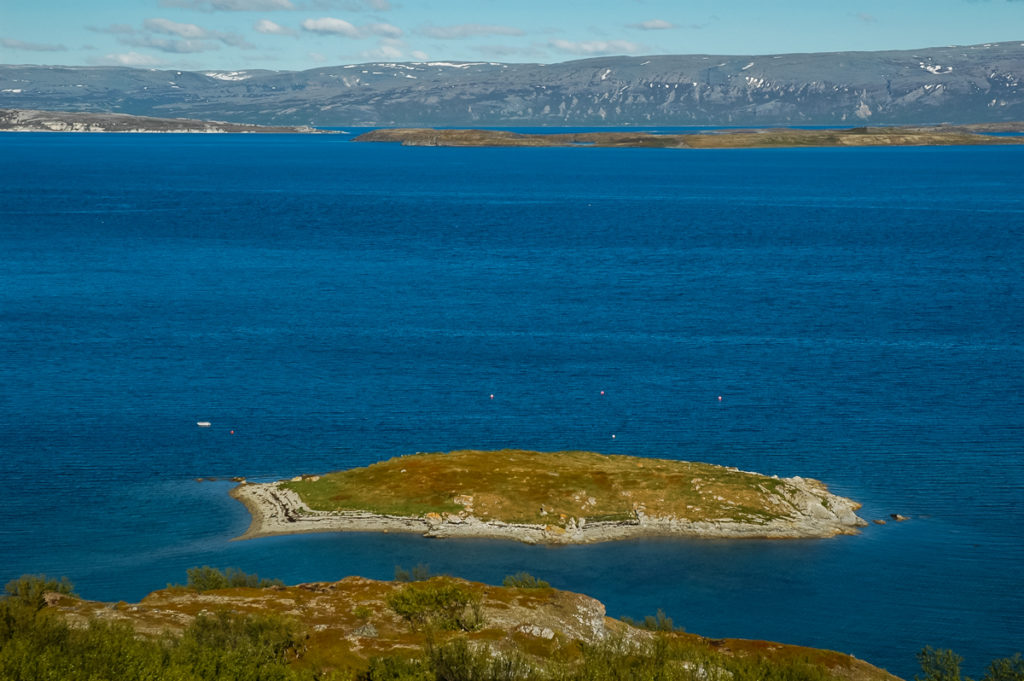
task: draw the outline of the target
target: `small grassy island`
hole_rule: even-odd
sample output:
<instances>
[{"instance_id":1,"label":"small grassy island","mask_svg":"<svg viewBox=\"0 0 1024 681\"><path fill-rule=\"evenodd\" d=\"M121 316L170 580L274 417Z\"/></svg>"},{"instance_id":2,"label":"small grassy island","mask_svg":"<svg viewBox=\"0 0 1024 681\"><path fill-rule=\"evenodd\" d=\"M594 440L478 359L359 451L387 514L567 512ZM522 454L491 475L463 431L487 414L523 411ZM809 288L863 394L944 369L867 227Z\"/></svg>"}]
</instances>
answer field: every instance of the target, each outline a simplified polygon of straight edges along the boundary
<instances>
[{"instance_id":1,"label":"small grassy island","mask_svg":"<svg viewBox=\"0 0 1024 681\"><path fill-rule=\"evenodd\" d=\"M467 536L507 538L529 543L589 543L646 535L785 538L822 537L855 533L864 523L856 514L857 502L831 494L821 482L797 477L782 479L709 464L578 452L543 453L517 450L469 451L407 455L365 467L318 476L299 476L289 481L239 485L231 493L248 507L254 519L244 538L286 533L336 531L406 531L432 537Z\"/></svg>"},{"instance_id":2,"label":"small grassy island","mask_svg":"<svg viewBox=\"0 0 1024 681\"><path fill-rule=\"evenodd\" d=\"M393 142L408 146L498 147L630 147L686 149L814 147L976 145L1023 144L1024 137L999 137L977 133L1019 129L1020 125L1006 124L1002 126L859 127L844 129L808 129L774 128L713 130L686 134L675 134L648 132L600 132L524 134L503 130L396 128L370 131L355 138L356 142Z\"/></svg>"}]
</instances>

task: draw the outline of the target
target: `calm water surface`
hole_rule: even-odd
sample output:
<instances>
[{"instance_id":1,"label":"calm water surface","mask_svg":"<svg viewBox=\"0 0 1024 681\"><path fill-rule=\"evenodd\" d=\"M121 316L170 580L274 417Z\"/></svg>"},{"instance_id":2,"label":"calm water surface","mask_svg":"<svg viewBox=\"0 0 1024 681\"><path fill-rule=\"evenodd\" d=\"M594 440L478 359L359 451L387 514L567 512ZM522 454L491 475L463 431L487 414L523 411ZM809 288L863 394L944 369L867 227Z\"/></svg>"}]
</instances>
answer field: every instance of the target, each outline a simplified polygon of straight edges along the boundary
<instances>
[{"instance_id":1,"label":"calm water surface","mask_svg":"<svg viewBox=\"0 0 1024 681\"><path fill-rule=\"evenodd\" d=\"M915 672L914 653L925 644L957 649L974 675L991 659L1024 648L1024 193L1024 148L685 151L573 149L430 149L354 144L336 136L0 135L0 473L7 486L0 508L0 580L38 572L69 576L88 599L132 600L183 577L193 565L235 566L294 582L358 575L389 579L398 563L493 582L520 569L604 600L611 615L644 616L662 607L678 624L703 635L765 638L848 651L908 678ZM861 536L796 542L643 540L584 547L543 548L489 541L433 541L414 536L325 534L230 542L249 522L224 483L196 483L195 477L238 475L266 479L352 467L406 453L470 448L570 449L711 461L772 474L813 476L863 503L865 519L912 515L911 522L869 526Z\"/></svg>"}]
</instances>

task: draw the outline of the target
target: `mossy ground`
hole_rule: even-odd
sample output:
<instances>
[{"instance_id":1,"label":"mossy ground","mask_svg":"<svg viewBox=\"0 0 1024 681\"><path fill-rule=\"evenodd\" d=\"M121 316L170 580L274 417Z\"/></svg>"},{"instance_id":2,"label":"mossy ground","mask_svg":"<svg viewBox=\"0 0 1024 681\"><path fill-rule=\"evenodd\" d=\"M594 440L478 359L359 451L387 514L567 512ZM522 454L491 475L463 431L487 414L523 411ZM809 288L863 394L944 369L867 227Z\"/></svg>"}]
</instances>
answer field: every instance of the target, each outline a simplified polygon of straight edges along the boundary
<instances>
[{"instance_id":1,"label":"mossy ground","mask_svg":"<svg viewBox=\"0 0 1024 681\"><path fill-rule=\"evenodd\" d=\"M645 515L693 520L722 519L761 524L785 514L775 494L787 483L778 479L708 464L571 451L550 453L515 450L483 451L467 450L448 453L415 454L396 458L364 467L283 484L296 492L311 509L326 511L356 510L403 516L465 512L483 520L563 526L572 518L594 521L632 519L640 509Z\"/></svg>"}]
</instances>

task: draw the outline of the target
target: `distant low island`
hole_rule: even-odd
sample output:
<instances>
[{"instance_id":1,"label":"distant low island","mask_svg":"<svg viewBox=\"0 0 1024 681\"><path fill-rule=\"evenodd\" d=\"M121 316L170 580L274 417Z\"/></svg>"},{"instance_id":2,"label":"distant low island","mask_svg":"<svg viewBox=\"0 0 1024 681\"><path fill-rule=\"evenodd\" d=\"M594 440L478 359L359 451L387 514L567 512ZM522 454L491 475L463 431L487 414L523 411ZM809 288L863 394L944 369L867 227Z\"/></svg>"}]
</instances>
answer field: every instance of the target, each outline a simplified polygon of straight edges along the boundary
<instances>
[{"instance_id":1,"label":"distant low island","mask_svg":"<svg viewBox=\"0 0 1024 681\"><path fill-rule=\"evenodd\" d=\"M861 127L841 129L762 128L756 129L720 129L681 134L636 131L552 133L517 133L506 130L478 129L393 128L370 131L355 138L355 142L390 142L410 146L488 147L626 147L688 149L814 147L913 146L982 145L1024 144L1024 137L1001 137L983 133L1024 131L1024 123L1006 123L956 126L895 127Z\"/></svg>"},{"instance_id":2,"label":"distant low island","mask_svg":"<svg viewBox=\"0 0 1024 681\"><path fill-rule=\"evenodd\" d=\"M414 532L430 537L490 537L545 544L593 543L648 535L724 538L812 538L856 533L866 523L856 515L859 503L830 493L822 482L798 477L779 478L709 464L582 452L468 451L407 455L365 467L322 475L298 476L288 481L238 485L231 494L248 507L254 520L242 538L294 533L343 531Z\"/></svg>"}]
</instances>

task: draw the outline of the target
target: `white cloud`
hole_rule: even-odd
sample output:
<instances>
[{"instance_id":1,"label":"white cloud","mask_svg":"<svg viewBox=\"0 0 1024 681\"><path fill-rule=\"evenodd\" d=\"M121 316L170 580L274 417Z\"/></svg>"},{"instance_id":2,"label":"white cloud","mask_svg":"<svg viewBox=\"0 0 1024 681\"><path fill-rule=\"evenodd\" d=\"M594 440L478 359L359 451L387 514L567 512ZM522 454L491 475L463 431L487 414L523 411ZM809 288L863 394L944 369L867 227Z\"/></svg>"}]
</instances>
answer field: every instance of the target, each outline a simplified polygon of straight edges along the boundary
<instances>
[{"instance_id":1,"label":"white cloud","mask_svg":"<svg viewBox=\"0 0 1024 681\"><path fill-rule=\"evenodd\" d=\"M379 12L390 11L392 7L389 0L308 0L302 3L303 9L314 9L326 11L339 9L349 12L357 12L372 11Z\"/></svg>"},{"instance_id":2,"label":"white cloud","mask_svg":"<svg viewBox=\"0 0 1024 681\"><path fill-rule=\"evenodd\" d=\"M393 25L386 23L376 23L361 27L362 31L375 35L388 38L398 38L402 36L403 32L401 29Z\"/></svg>"},{"instance_id":3,"label":"white cloud","mask_svg":"<svg viewBox=\"0 0 1024 681\"><path fill-rule=\"evenodd\" d=\"M345 9L351 11L363 11L367 10L374 11L391 11L391 5L389 0L341 0L340 5ZM326 4L334 4L327 0Z\"/></svg>"},{"instance_id":4,"label":"white cloud","mask_svg":"<svg viewBox=\"0 0 1024 681\"><path fill-rule=\"evenodd\" d=\"M215 41L199 39L171 39L145 36L125 38L120 41L125 44L136 47L150 48L169 53L181 54L205 52L217 50L221 48Z\"/></svg>"},{"instance_id":5,"label":"white cloud","mask_svg":"<svg viewBox=\"0 0 1024 681\"><path fill-rule=\"evenodd\" d=\"M480 53L501 59L506 59L512 57L533 57L539 59L545 57L548 53L543 48L536 45L521 46L502 44L482 44L474 46Z\"/></svg>"},{"instance_id":6,"label":"white cloud","mask_svg":"<svg viewBox=\"0 0 1024 681\"><path fill-rule=\"evenodd\" d=\"M592 55L625 54L638 52L642 49L640 45L629 41L620 40L600 41L589 41L577 42L558 39L549 42L550 46L562 52L579 55Z\"/></svg>"},{"instance_id":7,"label":"white cloud","mask_svg":"<svg viewBox=\"0 0 1024 681\"><path fill-rule=\"evenodd\" d=\"M350 23L344 20L331 17L324 17L316 19L307 19L302 22L302 28L306 31L323 34L333 34L356 38L361 36L360 30Z\"/></svg>"},{"instance_id":8,"label":"white cloud","mask_svg":"<svg viewBox=\"0 0 1024 681\"><path fill-rule=\"evenodd\" d=\"M99 65L116 65L140 67L149 66L157 66L165 64L167 62L156 57L135 52L108 54L101 57L89 59L91 63Z\"/></svg>"},{"instance_id":9,"label":"white cloud","mask_svg":"<svg viewBox=\"0 0 1024 681\"><path fill-rule=\"evenodd\" d=\"M419 33L428 37L439 39L461 39L485 35L506 35L519 36L524 35L524 31L514 27L499 25L470 24L465 24L446 26L425 26L418 29Z\"/></svg>"},{"instance_id":10,"label":"white cloud","mask_svg":"<svg viewBox=\"0 0 1024 681\"><path fill-rule=\"evenodd\" d=\"M150 36L140 37L131 37L135 34L124 34L120 41L128 45L150 47L168 52L199 52L217 49L214 41L233 47L249 48L253 47L241 35L209 30L195 24L181 23L161 18L151 18L144 21L144 29L153 33L176 36L182 40L167 40Z\"/></svg>"},{"instance_id":11,"label":"white cloud","mask_svg":"<svg viewBox=\"0 0 1024 681\"><path fill-rule=\"evenodd\" d=\"M403 55L402 51L395 45L385 43L372 50L365 51L361 53L361 57L368 59L384 59L395 60L401 58Z\"/></svg>"},{"instance_id":12,"label":"white cloud","mask_svg":"<svg viewBox=\"0 0 1024 681\"><path fill-rule=\"evenodd\" d=\"M0 46L10 49L29 51L46 52L66 51L67 47L61 44L47 44L27 42L15 39L4 38L0 40Z\"/></svg>"},{"instance_id":13,"label":"white cloud","mask_svg":"<svg viewBox=\"0 0 1024 681\"><path fill-rule=\"evenodd\" d=\"M645 30L665 30L675 28L673 24L667 21L660 19L654 19L646 21L633 25L633 27Z\"/></svg>"},{"instance_id":14,"label":"white cloud","mask_svg":"<svg viewBox=\"0 0 1024 681\"><path fill-rule=\"evenodd\" d=\"M373 36L394 40L400 38L403 33L402 29L389 23L379 22L358 27L347 21L332 17L324 17L316 19L305 19L301 25L303 30L315 33L344 36L354 38L361 38Z\"/></svg>"},{"instance_id":15,"label":"white cloud","mask_svg":"<svg viewBox=\"0 0 1024 681\"><path fill-rule=\"evenodd\" d=\"M116 35L129 34L133 34L137 32L137 29L130 25L124 24L112 24L106 27L96 27L88 26L87 30L95 32Z\"/></svg>"},{"instance_id":16,"label":"white cloud","mask_svg":"<svg viewBox=\"0 0 1024 681\"><path fill-rule=\"evenodd\" d=\"M410 52L410 56L416 59L421 61L425 61L429 59L429 55L422 51L418 50L414 50Z\"/></svg>"},{"instance_id":17,"label":"white cloud","mask_svg":"<svg viewBox=\"0 0 1024 681\"><path fill-rule=\"evenodd\" d=\"M172 35L176 35L182 38L191 39L201 39L211 37L211 34L206 30L195 24L180 23L161 18L154 18L144 20L144 28L153 32Z\"/></svg>"},{"instance_id":18,"label":"white cloud","mask_svg":"<svg viewBox=\"0 0 1024 681\"><path fill-rule=\"evenodd\" d=\"M254 24L254 30L260 33L271 35L276 35L293 36L297 34L296 30L282 26L272 21L265 19L263 19Z\"/></svg>"},{"instance_id":19,"label":"white cloud","mask_svg":"<svg viewBox=\"0 0 1024 681\"><path fill-rule=\"evenodd\" d=\"M207 11L261 11L292 10L296 9L291 0L160 0L159 5L165 7L176 7L196 9Z\"/></svg>"}]
</instances>

